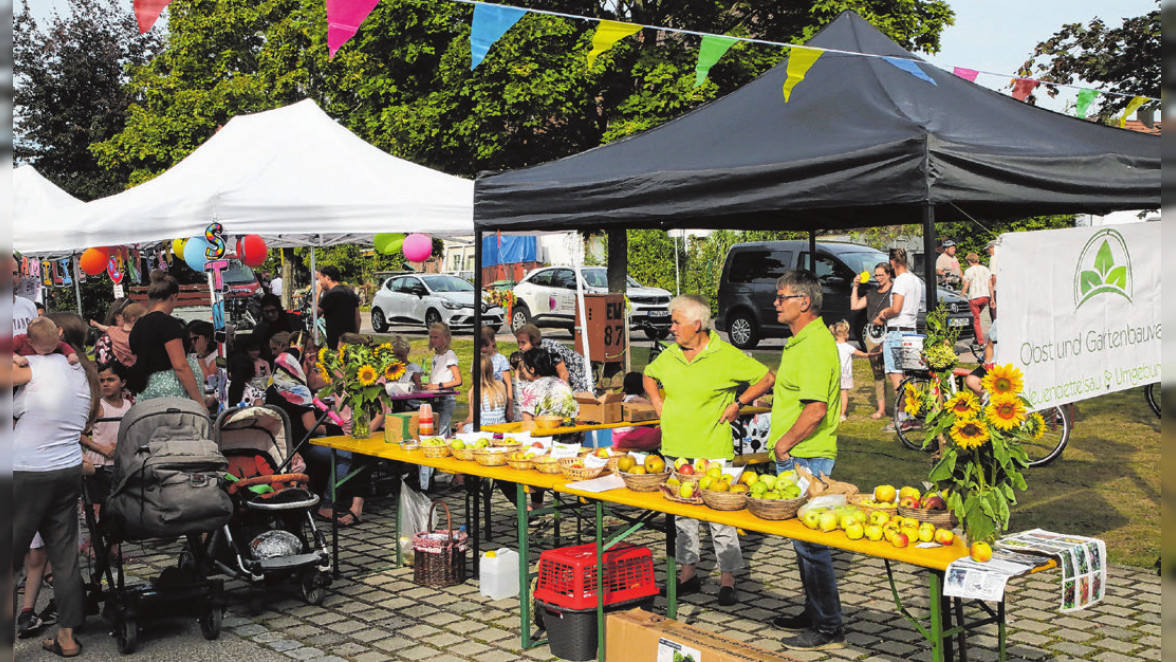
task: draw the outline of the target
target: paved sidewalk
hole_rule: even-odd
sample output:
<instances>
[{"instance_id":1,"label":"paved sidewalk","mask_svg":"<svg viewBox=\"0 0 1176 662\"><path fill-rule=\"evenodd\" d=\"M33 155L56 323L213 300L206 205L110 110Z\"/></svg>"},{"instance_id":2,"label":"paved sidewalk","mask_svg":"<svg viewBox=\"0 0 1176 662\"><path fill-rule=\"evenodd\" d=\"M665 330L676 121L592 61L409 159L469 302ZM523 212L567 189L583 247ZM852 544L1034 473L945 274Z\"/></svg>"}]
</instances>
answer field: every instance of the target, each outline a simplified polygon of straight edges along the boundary
<instances>
[{"instance_id":1,"label":"paved sidewalk","mask_svg":"<svg viewBox=\"0 0 1176 662\"><path fill-rule=\"evenodd\" d=\"M138 655L145 659L352 660L356 662L395 660L505 662L515 660L555 660L546 644L523 652L519 647L518 599L491 601L480 595L475 580L446 589L423 588L412 583L412 568L392 568L394 501L388 497L369 500L363 524L341 530L343 577L335 582L323 607L306 606L292 586L269 591L264 611L251 616L241 584L230 584L230 603L220 641L204 642L195 623L145 624ZM1094 608L1072 614L1060 614L1060 577L1055 571L1015 580L1008 592L1009 660L1095 660L1106 662L1160 659L1160 580L1153 572L1110 566L1105 601ZM731 609L717 606L718 575L705 577L703 592L683 599L678 610L680 620L779 652L781 634L765 624L777 613L797 613L803 600L791 545L785 540L753 534L741 537L747 567L740 579L741 604ZM847 626L848 647L826 653L787 653L796 660L930 660L929 647L912 625L896 613L882 562L849 553L834 553ZM176 561L178 546L129 548L127 552L142 559L128 570L144 579ZM919 569L896 563L895 575L904 603L918 611L926 607L926 581ZM103 624L93 618L83 637L87 659L119 658ZM494 546L515 546L513 509L497 494L494 499ZM969 638L969 661L996 661L996 626L988 626ZM35 639L16 642L16 659L47 659ZM661 537L644 531L633 541L653 548L661 582ZM552 545L551 532L541 530L534 546L544 550ZM464 511L460 495L446 498L456 518ZM700 568L713 568L713 554L706 549ZM664 610L665 601L658 597L654 610Z\"/></svg>"}]
</instances>

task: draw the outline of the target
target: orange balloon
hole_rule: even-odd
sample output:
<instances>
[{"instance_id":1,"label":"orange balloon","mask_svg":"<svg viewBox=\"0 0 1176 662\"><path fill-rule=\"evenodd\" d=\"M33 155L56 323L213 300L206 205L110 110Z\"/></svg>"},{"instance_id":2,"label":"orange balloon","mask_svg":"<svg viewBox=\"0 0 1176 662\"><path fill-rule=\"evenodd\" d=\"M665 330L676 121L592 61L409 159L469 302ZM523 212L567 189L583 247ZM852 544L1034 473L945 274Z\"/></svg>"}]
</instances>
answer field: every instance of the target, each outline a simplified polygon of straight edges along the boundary
<instances>
[{"instance_id":1,"label":"orange balloon","mask_svg":"<svg viewBox=\"0 0 1176 662\"><path fill-rule=\"evenodd\" d=\"M109 250L104 247L99 248L90 248L83 252L79 261L79 266L83 272L90 276L97 276L106 271L107 266L109 259Z\"/></svg>"}]
</instances>

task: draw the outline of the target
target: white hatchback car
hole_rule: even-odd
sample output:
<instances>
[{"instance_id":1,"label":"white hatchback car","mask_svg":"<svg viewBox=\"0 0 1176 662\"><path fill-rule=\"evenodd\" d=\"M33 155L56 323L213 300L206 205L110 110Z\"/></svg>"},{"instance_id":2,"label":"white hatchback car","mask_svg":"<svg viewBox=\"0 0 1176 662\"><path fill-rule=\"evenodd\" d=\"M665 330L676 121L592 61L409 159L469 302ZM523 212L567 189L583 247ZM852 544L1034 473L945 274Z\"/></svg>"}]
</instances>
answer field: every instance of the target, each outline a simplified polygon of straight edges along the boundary
<instances>
[{"instance_id":1,"label":"white hatchback car","mask_svg":"<svg viewBox=\"0 0 1176 662\"><path fill-rule=\"evenodd\" d=\"M513 308L510 323L513 332L529 322L538 326L572 328L575 319L576 287L573 268L556 266L539 268L530 272L513 289L517 302ZM632 307L631 328L643 329L648 337L662 339L668 334L671 321L669 307L672 296L668 290L643 286L631 277L627 277L627 296ZM589 293L608 293L607 269L603 267L582 267L584 292Z\"/></svg>"},{"instance_id":2,"label":"white hatchback car","mask_svg":"<svg viewBox=\"0 0 1176 662\"><path fill-rule=\"evenodd\" d=\"M387 278L373 297L371 312L372 329L379 333L385 332L390 325L407 325L428 327L437 322L444 322L453 329L462 328L473 328L475 293L472 283L462 278L445 274L399 274ZM484 302L480 302L482 309L482 324L498 330L504 322L505 312L501 307L491 306Z\"/></svg>"}]
</instances>

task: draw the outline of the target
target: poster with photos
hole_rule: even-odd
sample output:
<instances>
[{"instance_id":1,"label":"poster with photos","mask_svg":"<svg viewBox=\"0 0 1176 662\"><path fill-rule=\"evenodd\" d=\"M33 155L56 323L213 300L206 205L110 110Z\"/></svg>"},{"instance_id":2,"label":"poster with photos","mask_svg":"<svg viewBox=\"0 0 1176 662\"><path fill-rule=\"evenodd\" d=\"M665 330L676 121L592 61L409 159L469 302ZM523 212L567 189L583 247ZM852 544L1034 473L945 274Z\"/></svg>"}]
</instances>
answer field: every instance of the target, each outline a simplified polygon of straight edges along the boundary
<instances>
[{"instance_id":1,"label":"poster with photos","mask_svg":"<svg viewBox=\"0 0 1176 662\"><path fill-rule=\"evenodd\" d=\"M1065 534L1059 534L1037 529L1013 535L997 541L997 548L1023 553L1048 555L1058 558L1061 571L1061 612L1070 612L1084 609L1102 600L1105 594L1106 574L1106 551L1104 542L1097 539Z\"/></svg>"}]
</instances>

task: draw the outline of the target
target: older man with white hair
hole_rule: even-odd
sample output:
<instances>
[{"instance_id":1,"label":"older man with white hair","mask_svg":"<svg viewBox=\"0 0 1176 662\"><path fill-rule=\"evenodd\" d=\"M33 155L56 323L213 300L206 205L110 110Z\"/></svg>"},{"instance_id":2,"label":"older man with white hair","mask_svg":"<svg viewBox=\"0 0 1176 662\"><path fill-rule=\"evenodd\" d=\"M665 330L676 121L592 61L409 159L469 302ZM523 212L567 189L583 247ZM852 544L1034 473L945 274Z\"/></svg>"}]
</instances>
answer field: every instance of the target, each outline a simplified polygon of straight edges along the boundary
<instances>
[{"instance_id":1,"label":"older man with white hair","mask_svg":"<svg viewBox=\"0 0 1176 662\"><path fill-rule=\"evenodd\" d=\"M644 388L660 417L662 430L662 453L668 458L734 459L734 450L730 422L737 418L741 406L748 405L773 387L774 377L767 367L721 339L710 327L710 306L705 298L695 295L682 295L670 301L671 328L676 344L663 351L644 371ZM738 602L734 574L744 566L735 527L710 523L710 530L721 578L719 605L730 606ZM677 581L678 595L697 592L702 584L694 569L699 560L699 521L677 517L676 555L682 566ZM664 398L658 384L664 389Z\"/></svg>"}]
</instances>

